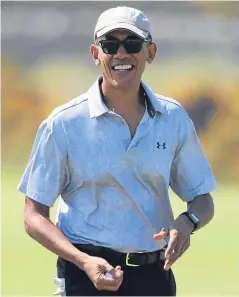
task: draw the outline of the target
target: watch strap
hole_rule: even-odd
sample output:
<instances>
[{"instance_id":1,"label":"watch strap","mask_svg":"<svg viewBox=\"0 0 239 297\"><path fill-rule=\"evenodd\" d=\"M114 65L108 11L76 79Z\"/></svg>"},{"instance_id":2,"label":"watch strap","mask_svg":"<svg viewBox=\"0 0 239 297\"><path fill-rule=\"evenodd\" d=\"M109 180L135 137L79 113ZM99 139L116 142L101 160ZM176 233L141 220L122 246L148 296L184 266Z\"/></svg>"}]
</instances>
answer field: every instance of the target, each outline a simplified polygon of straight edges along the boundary
<instances>
[{"instance_id":1,"label":"watch strap","mask_svg":"<svg viewBox=\"0 0 239 297\"><path fill-rule=\"evenodd\" d=\"M189 220L193 223L194 227L193 232L192 230L191 234L195 234L193 233L198 229L199 225L199 222L197 222L194 220L193 219L187 211L184 212L180 215L184 215L187 216Z\"/></svg>"}]
</instances>

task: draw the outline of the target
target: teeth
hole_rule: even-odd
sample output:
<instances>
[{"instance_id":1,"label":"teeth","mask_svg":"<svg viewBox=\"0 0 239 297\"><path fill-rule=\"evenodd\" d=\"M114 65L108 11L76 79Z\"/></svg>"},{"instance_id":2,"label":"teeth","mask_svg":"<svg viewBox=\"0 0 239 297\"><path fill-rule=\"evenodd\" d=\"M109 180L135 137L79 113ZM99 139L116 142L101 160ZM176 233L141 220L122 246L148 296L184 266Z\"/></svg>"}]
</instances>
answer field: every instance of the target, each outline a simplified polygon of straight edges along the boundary
<instances>
[{"instance_id":1,"label":"teeth","mask_svg":"<svg viewBox=\"0 0 239 297\"><path fill-rule=\"evenodd\" d=\"M127 70L132 69L133 66L131 65L117 65L113 66L113 69L116 70Z\"/></svg>"}]
</instances>

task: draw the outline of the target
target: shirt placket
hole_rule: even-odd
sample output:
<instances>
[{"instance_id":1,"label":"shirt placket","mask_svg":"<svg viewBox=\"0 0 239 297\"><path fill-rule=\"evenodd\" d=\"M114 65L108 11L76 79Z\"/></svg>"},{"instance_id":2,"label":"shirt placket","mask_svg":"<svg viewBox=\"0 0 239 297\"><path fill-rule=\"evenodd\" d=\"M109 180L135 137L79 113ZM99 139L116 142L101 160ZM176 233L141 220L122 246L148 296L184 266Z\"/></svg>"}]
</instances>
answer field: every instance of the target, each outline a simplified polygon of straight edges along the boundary
<instances>
[{"instance_id":1,"label":"shirt placket","mask_svg":"<svg viewBox=\"0 0 239 297\"><path fill-rule=\"evenodd\" d=\"M136 130L136 132L132 140L129 127L127 123L124 118L114 112L110 111L109 112L111 115L118 118L118 120L124 124L125 128L127 128L127 138L124 138L122 141L122 146L124 150L126 153L127 155L133 148L137 147L141 139L149 132L152 122L152 118L150 117L149 116L147 108L146 109L144 115Z\"/></svg>"},{"instance_id":2,"label":"shirt placket","mask_svg":"<svg viewBox=\"0 0 239 297\"><path fill-rule=\"evenodd\" d=\"M136 132L133 138L130 143L126 152L127 155L132 149L133 149L138 146L141 139L149 132L150 128L150 121L151 123L149 116L146 114L137 128Z\"/></svg>"}]
</instances>

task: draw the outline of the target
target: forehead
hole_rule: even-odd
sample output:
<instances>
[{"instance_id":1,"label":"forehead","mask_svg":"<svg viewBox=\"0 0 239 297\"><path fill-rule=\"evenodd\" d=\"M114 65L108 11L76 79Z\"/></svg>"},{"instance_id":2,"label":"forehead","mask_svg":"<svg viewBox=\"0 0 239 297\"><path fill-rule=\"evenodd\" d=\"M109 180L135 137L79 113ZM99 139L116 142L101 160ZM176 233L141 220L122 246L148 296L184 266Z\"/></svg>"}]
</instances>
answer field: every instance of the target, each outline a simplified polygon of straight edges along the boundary
<instances>
[{"instance_id":1,"label":"forehead","mask_svg":"<svg viewBox=\"0 0 239 297\"><path fill-rule=\"evenodd\" d=\"M120 40L122 40L130 36L138 37L138 36L131 32L126 30L122 30L118 29L120 30L115 30L107 34L107 37L114 37Z\"/></svg>"}]
</instances>

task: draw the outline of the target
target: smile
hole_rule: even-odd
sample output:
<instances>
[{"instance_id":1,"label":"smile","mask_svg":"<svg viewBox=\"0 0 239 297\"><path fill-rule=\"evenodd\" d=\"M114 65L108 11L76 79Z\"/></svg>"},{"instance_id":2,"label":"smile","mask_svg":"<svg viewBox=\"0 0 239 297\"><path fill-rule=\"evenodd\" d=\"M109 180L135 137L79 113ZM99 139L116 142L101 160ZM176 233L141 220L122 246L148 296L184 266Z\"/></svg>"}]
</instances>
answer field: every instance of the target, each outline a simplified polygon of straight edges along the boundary
<instances>
[{"instance_id":1,"label":"smile","mask_svg":"<svg viewBox=\"0 0 239 297\"><path fill-rule=\"evenodd\" d=\"M117 71L119 71L132 70L134 66L129 64L125 65L116 65L112 66L112 70Z\"/></svg>"}]
</instances>

